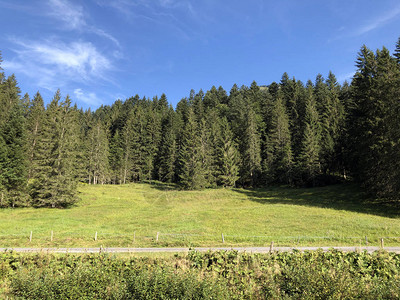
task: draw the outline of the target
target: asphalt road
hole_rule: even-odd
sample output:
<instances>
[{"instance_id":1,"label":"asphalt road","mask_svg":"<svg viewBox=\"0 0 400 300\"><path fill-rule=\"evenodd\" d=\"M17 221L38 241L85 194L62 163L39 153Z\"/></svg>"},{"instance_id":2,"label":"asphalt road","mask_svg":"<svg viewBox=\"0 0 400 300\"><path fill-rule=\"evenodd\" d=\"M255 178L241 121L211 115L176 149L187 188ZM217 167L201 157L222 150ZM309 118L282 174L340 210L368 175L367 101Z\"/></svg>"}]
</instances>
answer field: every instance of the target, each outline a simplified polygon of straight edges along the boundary
<instances>
[{"instance_id":1,"label":"asphalt road","mask_svg":"<svg viewBox=\"0 0 400 300\"><path fill-rule=\"evenodd\" d=\"M217 251L226 250L224 251L235 250L240 252L255 253L267 253L272 252L270 247L196 247L194 248L0 248L0 252L11 251L28 253L26 252L71 253L98 253L102 252L107 253L182 253L194 250L201 252L212 251ZM272 251L290 252L295 249L299 251L314 251L320 249L327 251L333 249L339 250L344 252L359 251L366 251L370 253L382 249L379 247L273 247ZM385 247L384 250L389 252L400 253L400 247Z\"/></svg>"}]
</instances>

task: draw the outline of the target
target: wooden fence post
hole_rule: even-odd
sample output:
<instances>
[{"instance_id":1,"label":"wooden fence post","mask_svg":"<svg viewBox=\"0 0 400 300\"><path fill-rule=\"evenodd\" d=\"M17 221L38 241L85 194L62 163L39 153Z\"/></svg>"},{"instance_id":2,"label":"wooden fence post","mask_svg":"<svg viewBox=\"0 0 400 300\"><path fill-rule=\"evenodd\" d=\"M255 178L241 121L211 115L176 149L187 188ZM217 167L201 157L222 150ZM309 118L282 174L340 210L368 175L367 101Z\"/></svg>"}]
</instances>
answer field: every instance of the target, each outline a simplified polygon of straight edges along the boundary
<instances>
[{"instance_id":1,"label":"wooden fence post","mask_svg":"<svg viewBox=\"0 0 400 300\"><path fill-rule=\"evenodd\" d=\"M32 237L33 233L31 230L30 234L29 241L30 243L32 241Z\"/></svg>"},{"instance_id":2,"label":"wooden fence post","mask_svg":"<svg viewBox=\"0 0 400 300\"><path fill-rule=\"evenodd\" d=\"M159 232L157 232L156 239L157 243L159 239Z\"/></svg>"},{"instance_id":3,"label":"wooden fence post","mask_svg":"<svg viewBox=\"0 0 400 300\"><path fill-rule=\"evenodd\" d=\"M94 240L97 241L97 232L96 230Z\"/></svg>"},{"instance_id":4,"label":"wooden fence post","mask_svg":"<svg viewBox=\"0 0 400 300\"><path fill-rule=\"evenodd\" d=\"M51 243L53 240L53 229L51 232Z\"/></svg>"},{"instance_id":5,"label":"wooden fence post","mask_svg":"<svg viewBox=\"0 0 400 300\"><path fill-rule=\"evenodd\" d=\"M384 239L382 238L381 237L380 242L381 249L384 249Z\"/></svg>"},{"instance_id":6,"label":"wooden fence post","mask_svg":"<svg viewBox=\"0 0 400 300\"><path fill-rule=\"evenodd\" d=\"M221 233L222 239L222 243L226 242L225 241L223 233Z\"/></svg>"},{"instance_id":7,"label":"wooden fence post","mask_svg":"<svg viewBox=\"0 0 400 300\"><path fill-rule=\"evenodd\" d=\"M272 240L270 247L270 253L272 253L274 245L274 243Z\"/></svg>"}]
</instances>

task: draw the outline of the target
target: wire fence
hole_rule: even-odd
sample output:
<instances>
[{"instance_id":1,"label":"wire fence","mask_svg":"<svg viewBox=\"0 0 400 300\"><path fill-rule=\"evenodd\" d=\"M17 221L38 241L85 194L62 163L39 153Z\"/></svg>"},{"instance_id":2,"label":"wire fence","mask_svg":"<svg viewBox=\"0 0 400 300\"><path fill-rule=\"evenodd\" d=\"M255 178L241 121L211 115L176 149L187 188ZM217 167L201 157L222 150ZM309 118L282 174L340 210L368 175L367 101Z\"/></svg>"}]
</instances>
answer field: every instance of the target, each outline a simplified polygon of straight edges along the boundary
<instances>
[{"instance_id":1,"label":"wire fence","mask_svg":"<svg viewBox=\"0 0 400 300\"><path fill-rule=\"evenodd\" d=\"M194 245L218 245L222 244L231 245L266 245L272 242L276 245L288 246L307 245L322 245L326 246L345 245L361 245L365 246L382 245L384 241L392 245L400 245L400 237L392 236L307 236L298 235L286 236L262 235L250 235L228 234L223 233L217 234L181 233L155 232L151 234L140 232L133 232L130 234L118 234L110 232L104 232L100 231L83 233L73 232L57 232L53 231L47 232L39 231L37 232L31 231L18 234L0 234L0 247L5 245L9 246L13 243L19 244L42 243L71 244L100 243L112 245L148 245L152 246L161 245L171 246Z\"/></svg>"}]
</instances>

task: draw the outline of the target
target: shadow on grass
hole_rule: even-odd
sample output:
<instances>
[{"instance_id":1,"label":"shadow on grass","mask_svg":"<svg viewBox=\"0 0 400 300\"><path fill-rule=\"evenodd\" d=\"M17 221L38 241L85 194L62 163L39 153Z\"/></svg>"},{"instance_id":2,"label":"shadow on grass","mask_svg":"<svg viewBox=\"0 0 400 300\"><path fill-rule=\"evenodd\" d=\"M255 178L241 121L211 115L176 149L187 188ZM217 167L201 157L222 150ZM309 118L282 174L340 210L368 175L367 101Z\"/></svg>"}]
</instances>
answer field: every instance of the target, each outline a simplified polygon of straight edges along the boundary
<instances>
[{"instance_id":1,"label":"shadow on grass","mask_svg":"<svg viewBox=\"0 0 400 300\"><path fill-rule=\"evenodd\" d=\"M394 218L400 217L400 201L392 200L384 200L368 198L360 187L355 184L345 183L347 184L339 184L322 187L308 188L273 187L265 188L243 189L234 189L235 192L245 194L250 200L265 204L286 204L308 206L341 210L370 214L387 217Z\"/></svg>"},{"instance_id":2,"label":"shadow on grass","mask_svg":"<svg viewBox=\"0 0 400 300\"><path fill-rule=\"evenodd\" d=\"M276 186L272 186L267 188L231 189L235 192L246 195L251 200L263 204L284 204L308 206L350 211L394 218L400 217L400 201L369 198L357 184L351 183L342 183L322 187L304 188L299 188ZM169 191L173 190L180 191L179 185L175 184L152 181L147 183L153 188L162 191Z\"/></svg>"}]
</instances>

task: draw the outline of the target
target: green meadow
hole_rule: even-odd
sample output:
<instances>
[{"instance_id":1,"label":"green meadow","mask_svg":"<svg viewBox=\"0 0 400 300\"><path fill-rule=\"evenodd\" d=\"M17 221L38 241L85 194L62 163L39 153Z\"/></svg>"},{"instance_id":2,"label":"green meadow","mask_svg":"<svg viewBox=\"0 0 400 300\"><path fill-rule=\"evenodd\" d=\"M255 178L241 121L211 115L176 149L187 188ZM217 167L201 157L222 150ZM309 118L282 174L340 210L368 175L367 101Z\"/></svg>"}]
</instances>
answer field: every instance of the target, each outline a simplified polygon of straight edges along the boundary
<instances>
[{"instance_id":1,"label":"green meadow","mask_svg":"<svg viewBox=\"0 0 400 300\"><path fill-rule=\"evenodd\" d=\"M180 191L173 186L157 183L144 183L121 185L80 185L79 190L80 201L68 209L32 208L0 209L0 247L175 247L218 246L269 246L273 240L275 246L320 246L363 245L378 246L380 238L384 238L385 246L400 245L400 214L397 202L386 202L366 198L358 187L352 184L343 184L317 188L302 188L274 187L259 189L211 189L199 191ZM28 240L32 231L32 241Z\"/></svg>"}]
</instances>

